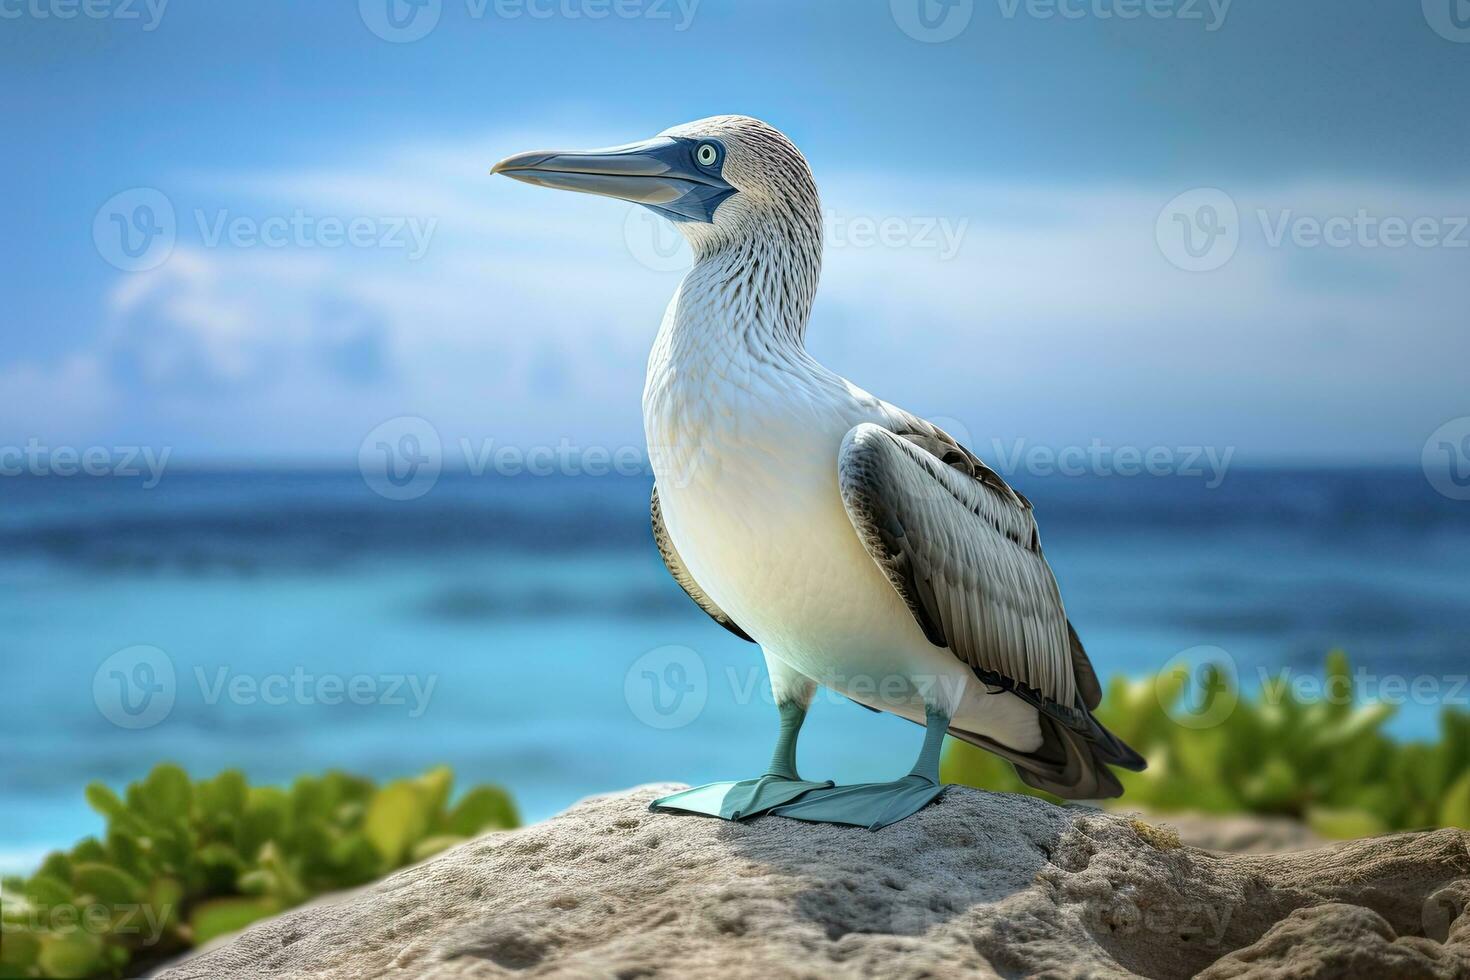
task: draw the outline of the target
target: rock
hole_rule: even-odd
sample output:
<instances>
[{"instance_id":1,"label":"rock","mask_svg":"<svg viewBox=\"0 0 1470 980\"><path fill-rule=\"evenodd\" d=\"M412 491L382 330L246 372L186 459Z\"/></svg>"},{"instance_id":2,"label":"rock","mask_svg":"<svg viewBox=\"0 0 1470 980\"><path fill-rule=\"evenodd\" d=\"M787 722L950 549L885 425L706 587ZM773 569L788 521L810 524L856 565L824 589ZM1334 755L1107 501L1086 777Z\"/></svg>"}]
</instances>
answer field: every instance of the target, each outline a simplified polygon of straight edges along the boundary
<instances>
[{"instance_id":1,"label":"rock","mask_svg":"<svg viewBox=\"0 0 1470 980\"><path fill-rule=\"evenodd\" d=\"M1223 854L1189 847L1171 830L1124 816L958 787L912 818L878 832L765 818L744 824L646 811L648 800L677 788L665 785L587 800L551 820L514 832L484 836L336 902L286 913L163 973L167 979L578 976L615 977L912 977L952 975L1070 977L1348 977L1470 978L1470 831L1452 830L1395 835L1284 854Z\"/></svg>"},{"instance_id":2,"label":"rock","mask_svg":"<svg viewBox=\"0 0 1470 980\"><path fill-rule=\"evenodd\" d=\"M1184 844L1200 848L1238 853L1264 853L1308 849L1329 843L1302 823L1287 818L1252 815L1226 815L1191 813L1173 813L1163 814L1135 813L1140 819L1175 830Z\"/></svg>"}]
</instances>

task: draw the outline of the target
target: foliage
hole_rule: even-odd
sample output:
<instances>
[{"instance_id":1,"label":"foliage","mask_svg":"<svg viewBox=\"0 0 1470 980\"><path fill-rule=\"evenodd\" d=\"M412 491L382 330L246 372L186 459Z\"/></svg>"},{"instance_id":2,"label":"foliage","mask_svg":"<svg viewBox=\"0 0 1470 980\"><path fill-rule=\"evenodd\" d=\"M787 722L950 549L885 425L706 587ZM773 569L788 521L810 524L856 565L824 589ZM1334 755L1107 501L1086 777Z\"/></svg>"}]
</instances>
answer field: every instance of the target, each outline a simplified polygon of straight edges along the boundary
<instances>
[{"instance_id":1,"label":"foliage","mask_svg":"<svg viewBox=\"0 0 1470 980\"><path fill-rule=\"evenodd\" d=\"M114 977L138 974L149 965L327 892L363 884L486 830L514 828L520 821L511 798L500 787L478 786L450 805L453 774L444 766L379 788L372 781L339 772L298 778L291 787L249 786L240 771L231 770L194 782L178 766L163 764L119 795L100 782L86 787L87 800L107 821L103 837L82 839L70 852L52 852L32 876L6 878L0 891L0 977Z\"/></svg>"},{"instance_id":2,"label":"foliage","mask_svg":"<svg viewBox=\"0 0 1470 980\"><path fill-rule=\"evenodd\" d=\"M1470 827L1470 711L1444 706L1437 743L1399 742L1383 731L1396 708L1386 703L1367 703L1343 653L1333 652L1320 684L1294 685L1288 676L1270 679L1254 699L1245 697L1228 678L1233 675L1222 665L1206 664L1202 687L1216 703L1186 705L1191 677L1184 671L1141 681L1114 678L1097 713L1100 721L1147 757L1150 767L1143 773L1116 771L1125 789L1124 797L1107 804L1122 809L1280 815L1302 820L1324 837L1345 838L1442 826ZM1051 798L1022 784L1009 764L982 750L951 740L942 771L946 781Z\"/></svg>"}]
</instances>

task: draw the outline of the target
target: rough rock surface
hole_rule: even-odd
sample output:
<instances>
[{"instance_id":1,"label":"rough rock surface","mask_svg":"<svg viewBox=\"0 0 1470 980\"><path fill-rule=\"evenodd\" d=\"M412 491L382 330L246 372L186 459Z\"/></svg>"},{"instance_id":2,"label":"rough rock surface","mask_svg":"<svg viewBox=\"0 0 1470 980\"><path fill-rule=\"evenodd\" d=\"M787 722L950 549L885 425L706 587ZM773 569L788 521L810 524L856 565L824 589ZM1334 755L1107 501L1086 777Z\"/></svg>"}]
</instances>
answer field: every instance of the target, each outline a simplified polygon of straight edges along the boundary
<instances>
[{"instance_id":1,"label":"rough rock surface","mask_svg":"<svg viewBox=\"0 0 1470 980\"><path fill-rule=\"evenodd\" d=\"M1330 842L1314 834L1306 825L1290 819L1247 815L1226 815L1195 813L1154 814L1144 812L1132 814L1148 823L1163 826L1176 831L1184 844L1200 848L1238 853L1264 853L1305 849L1324 846Z\"/></svg>"},{"instance_id":2,"label":"rough rock surface","mask_svg":"<svg viewBox=\"0 0 1470 980\"><path fill-rule=\"evenodd\" d=\"M920 814L877 833L766 817L747 824L646 812L647 801L676 787L659 786L588 800L546 823L477 839L335 903L294 910L164 973L168 980L240 978L479 977L914 977L965 974L1008 977L1281 977L1470 978L1470 832L1453 830L1397 835L1280 854L1223 854L1184 846L1172 831L1126 817L956 787Z\"/></svg>"}]
</instances>

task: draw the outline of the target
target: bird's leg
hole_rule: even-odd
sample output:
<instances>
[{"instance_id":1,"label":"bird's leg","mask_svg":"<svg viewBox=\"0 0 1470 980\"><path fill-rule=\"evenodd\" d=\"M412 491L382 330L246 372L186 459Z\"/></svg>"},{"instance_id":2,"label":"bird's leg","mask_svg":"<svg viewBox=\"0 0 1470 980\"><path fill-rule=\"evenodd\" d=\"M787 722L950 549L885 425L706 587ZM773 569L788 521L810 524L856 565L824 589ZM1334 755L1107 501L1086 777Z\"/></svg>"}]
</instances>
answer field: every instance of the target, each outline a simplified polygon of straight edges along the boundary
<instances>
[{"instance_id":1,"label":"bird's leg","mask_svg":"<svg viewBox=\"0 0 1470 980\"><path fill-rule=\"evenodd\" d=\"M921 778L936 786L940 786L940 761L943 742L949 723L949 716L935 708L926 708L925 738L918 758L909 775Z\"/></svg>"},{"instance_id":2,"label":"bird's leg","mask_svg":"<svg viewBox=\"0 0 1470 980\"><path fill-rule=\"evenodd\" d=\"M648 809L665 813L690 813L735 820L747 820L788 803L815 789L832 789L832 782L811 783L797 775L797 736L807 716L807 705L816 686L804 677L794 685L772 668L772 686L776 693L776 708L781 714L781 725L766 773L756 779L743 779L738 782L711 783L658 799L648 804Z\"/></svg>"},{"instance_id":3,"label":"bird's leg","mask_svg":"<svg viewBox=\"0 0 1470 980\"><path fill-rule=\"evenodd\" d=\"M940 708L929 705L926 709L926 728L924 742L916 762L908 775L893 782L850 785L813 790L795 802L773 809L773 814L810 822L832 823L862 826L874 831L908 817L942 795L946 787L940 783L939 764L943 739L949 724L949 713Z\"/></svg>"},{"instance_id":4,"label":"bird's leg","mask_svg":"<svg viewBox=\"0 0 1470 980\"><path fill-rule=\"evenodd\" d=\"M789 701L778 706L780 724L777 740L766 775L791 780L800 780L796 765L796 742L807 712L807 707L794 701Z\"/></svg>"}]
</instances>

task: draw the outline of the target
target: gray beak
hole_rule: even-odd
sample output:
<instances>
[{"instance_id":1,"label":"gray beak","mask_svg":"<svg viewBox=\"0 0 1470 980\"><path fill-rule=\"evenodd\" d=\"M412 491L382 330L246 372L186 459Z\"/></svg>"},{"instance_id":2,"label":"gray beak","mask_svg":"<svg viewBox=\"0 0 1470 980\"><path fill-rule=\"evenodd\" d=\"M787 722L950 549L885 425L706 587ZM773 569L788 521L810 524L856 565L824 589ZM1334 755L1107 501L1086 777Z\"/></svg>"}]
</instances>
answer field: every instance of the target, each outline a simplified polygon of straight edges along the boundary
<instances>
[{"instance_id":1,"label":"gray beak","mask_svg":"<svg viewBox=\"0 0 1470 980\"><path fill-rule=\"evenodd\" d=\"M643 205L673 220L710 222L718 205L736 190L720 176L724 148L720 147L714 164L702 167L696 160L696 148L713 142L661 136L652 140L604 149L584 151L542 151L518 154L498 162L490 172L541 186L613 197Z\"/></svg>"}]
</instances>

